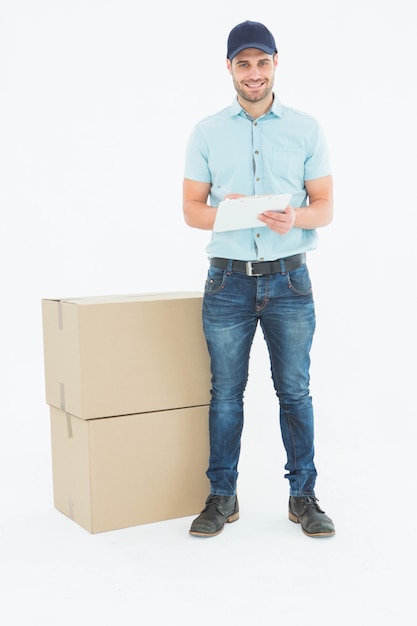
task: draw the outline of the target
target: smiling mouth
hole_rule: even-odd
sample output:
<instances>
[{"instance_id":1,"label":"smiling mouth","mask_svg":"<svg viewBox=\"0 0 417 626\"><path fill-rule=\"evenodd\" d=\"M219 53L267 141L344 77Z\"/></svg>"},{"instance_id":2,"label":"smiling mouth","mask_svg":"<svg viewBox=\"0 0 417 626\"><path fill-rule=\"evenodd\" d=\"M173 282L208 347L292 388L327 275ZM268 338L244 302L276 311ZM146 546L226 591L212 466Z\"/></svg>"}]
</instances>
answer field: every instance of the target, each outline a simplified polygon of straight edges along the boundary
<instances>
[{"instance_id":1,"label":"smiling mouth","mask_svg":"<svg viewBox=\"0 0 417 626\"><path fill-rule=\"evenodd\" d=\"M255 83L245 83L246 87L249 89L256 89L260 88L264 86L264 80L263 82Z\"/></svg>"}]
</instances>

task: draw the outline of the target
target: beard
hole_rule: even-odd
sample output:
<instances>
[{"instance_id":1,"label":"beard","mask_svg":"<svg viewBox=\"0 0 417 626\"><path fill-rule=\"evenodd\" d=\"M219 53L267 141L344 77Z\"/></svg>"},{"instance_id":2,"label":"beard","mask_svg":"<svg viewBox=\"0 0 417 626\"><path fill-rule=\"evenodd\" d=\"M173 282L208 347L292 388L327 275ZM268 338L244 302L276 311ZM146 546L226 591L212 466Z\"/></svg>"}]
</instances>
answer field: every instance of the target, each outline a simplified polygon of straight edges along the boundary
<instances>
[{"instance_id":1,"label":"beard","mask_svg":"<svg viewBox=\"0 0 417 626\"><path fill-rule=\"evenodd\" d=\"M259 89L255 91L245 88L245 86L233 79L234 87L238 95L244 100L248 102L258 102L269 96L272 92L274 81L268 81Z\"/></svg>"}]
</instances>

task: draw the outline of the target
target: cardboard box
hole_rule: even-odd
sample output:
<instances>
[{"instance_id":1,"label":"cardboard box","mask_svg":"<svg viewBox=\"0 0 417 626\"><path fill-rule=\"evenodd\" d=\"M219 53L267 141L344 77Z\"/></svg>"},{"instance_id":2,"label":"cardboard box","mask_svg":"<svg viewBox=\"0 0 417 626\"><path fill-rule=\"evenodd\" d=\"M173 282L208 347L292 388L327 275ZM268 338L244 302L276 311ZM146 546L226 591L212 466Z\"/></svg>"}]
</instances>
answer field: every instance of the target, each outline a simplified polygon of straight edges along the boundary
<instances>
[{"instance_id":1,"label":"cardboard box","mask_svg":"<svg viewBox=\"0 0 417 626\"><path fill-rule=\"evenodd\" d=\"M85 420L50 406L54 502L55 507L91 533L95 533L197 514L202 510L209 491L209 483L205 473L207 468L209 451L208 422L208 405L161 412Z\"/></svg>"},{"instance_id":2,"label":"cardboard box","mask_svg":"<svg viewBox=\"0 0 417 626\"><path fill-rule=\"evenodd\" d=\"M210 370L208 353L201 322L202 294L193 292L174 292L174 293L100 297L58 300L46 299L42 300L46 403L83 419L149 412L207 404L210 398Z\"/></svg>"}]
</instances>

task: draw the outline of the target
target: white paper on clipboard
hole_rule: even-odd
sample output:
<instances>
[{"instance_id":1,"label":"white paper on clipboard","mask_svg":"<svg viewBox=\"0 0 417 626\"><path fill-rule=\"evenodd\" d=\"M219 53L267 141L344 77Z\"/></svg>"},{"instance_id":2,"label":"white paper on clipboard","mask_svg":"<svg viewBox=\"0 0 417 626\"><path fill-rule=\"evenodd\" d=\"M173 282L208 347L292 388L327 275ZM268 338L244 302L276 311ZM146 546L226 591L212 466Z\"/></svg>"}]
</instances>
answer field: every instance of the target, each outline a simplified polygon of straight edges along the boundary
<instances>
[{"instance_id":1,"label":"white paper on clipboard","mask_svg":"<svg viewBox=\"0 0 417 626\"><path fill-rule=\"evenodd\" d=\"M235 230L266 226L256 217L261 213L265 211L284 211L290 200L292 194L286 194L270 195L244 196L234 199L226 199L220 202L213 227L213 231L217 232Z\"/></svg>"}]
</instances>

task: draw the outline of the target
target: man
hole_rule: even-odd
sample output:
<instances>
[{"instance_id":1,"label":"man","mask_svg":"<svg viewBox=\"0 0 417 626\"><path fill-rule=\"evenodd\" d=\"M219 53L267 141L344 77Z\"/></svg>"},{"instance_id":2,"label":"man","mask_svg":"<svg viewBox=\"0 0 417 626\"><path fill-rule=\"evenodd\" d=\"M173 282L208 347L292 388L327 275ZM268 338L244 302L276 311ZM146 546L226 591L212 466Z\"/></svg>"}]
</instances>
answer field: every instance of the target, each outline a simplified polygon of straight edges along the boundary
<instances>
[{"instance_id":1,"label":"man","mask_svg":"<svg viewBox=\"0 0 417 626\"><path fill-rule=\"evenodd\" d=\"M210 440L210 456L207 474L210 481L210 492L203 511L193 522L190 531L192 535L207 537L218 535L226 523L239 519L239 507L236 492L243 417L243 397L248 375L249 354L256 328L260 324L269 351L272 377L280 407L280 426L287 457L286 470L290 488L288 516L290 520L300 524L305 534L312 537L330 536L335 533L333 522L319 506L315 493L313 409L309 389L310 350L315 327L315 315L311 284L306 263L306 252L315 248L317 241L316 229L330 223L333 211L332 180L327 149L321 129L312 117L282 105L273 92L274 79L278 56L274 37L262 23L246 21L233 28L229 35L226 61L237 95L231 106L201 121L193 130L187 148L183 196L184 218L191 227L212 230L219 202L225 198L253 195L292 193L290 203L283 212L267 211L259 215L259 227L213 233L207 249L210 261L203 302L203 325L211 361L212 385L209 418Z\"/></svg>"}]
</instances>

